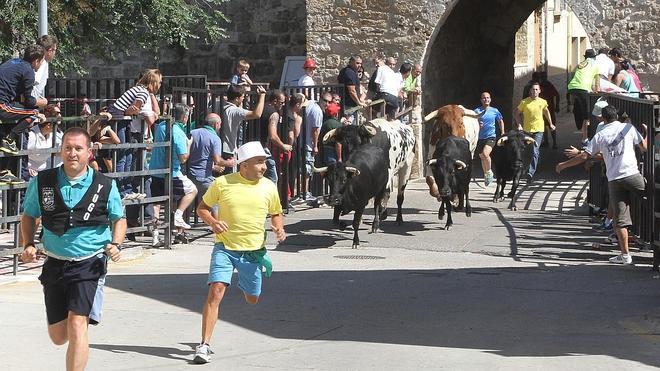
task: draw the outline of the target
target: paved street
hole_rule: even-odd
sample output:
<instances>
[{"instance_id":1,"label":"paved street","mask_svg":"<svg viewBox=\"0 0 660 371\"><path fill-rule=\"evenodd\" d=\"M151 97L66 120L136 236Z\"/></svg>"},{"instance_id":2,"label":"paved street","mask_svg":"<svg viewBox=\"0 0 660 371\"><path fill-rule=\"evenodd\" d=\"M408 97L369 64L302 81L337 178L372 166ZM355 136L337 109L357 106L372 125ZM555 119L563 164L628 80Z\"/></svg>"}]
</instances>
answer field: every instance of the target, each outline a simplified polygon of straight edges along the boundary
<instances>
[{"instance_id":1,"label":"paved street","mask_svg":"<svg viewBox=\"0 0 660 371\"><path fill-rule=\"evenodd\" d=\"M279 247L268 241L276 272L265 281L261 303L253 307L243 302L239 290L231 289L225 298L212 343L215 354L211 364L199 367L211 370L400 370L423 369L476 370L598 369L603 370L657 369L660 365L660 277L650 270L651 252L633 249L634 266L614 266L606 261L617 252L615 245L604 245L601 251L592 250L592 242L603 242L605 236L594 232L581 200L586 196L585 173L577 168L559 176L550 171L561 151L546 149L539 179L522 190L516 211L506 210L507 203L492 204L494 185L484 188L479 170L471 187L473 212L472 218L456 212L452 231L444 231L436 216L438 204L427 195L425 182L413 181L406 192L404 225L398 227L391 217L382 224L382 233L368 234L372 211L366 215L361 231L361 250L351 250L352 230L332 230L330 208L302 209L286 217L288 239ZM110 265L102 325L90 329L90 370L190 370L193 350L200 337L201 308L206 294L205 284L211 241L208 235L171 251L127 249L128 261ZM22 271L18 279L3 275L0 279L0 345L6 370L62 369L66 347L55 347L48 341L41 289L36 279L38 269ZM564 124L563 145L573 139L571 124Z\"/></svg>"}]
</instances>

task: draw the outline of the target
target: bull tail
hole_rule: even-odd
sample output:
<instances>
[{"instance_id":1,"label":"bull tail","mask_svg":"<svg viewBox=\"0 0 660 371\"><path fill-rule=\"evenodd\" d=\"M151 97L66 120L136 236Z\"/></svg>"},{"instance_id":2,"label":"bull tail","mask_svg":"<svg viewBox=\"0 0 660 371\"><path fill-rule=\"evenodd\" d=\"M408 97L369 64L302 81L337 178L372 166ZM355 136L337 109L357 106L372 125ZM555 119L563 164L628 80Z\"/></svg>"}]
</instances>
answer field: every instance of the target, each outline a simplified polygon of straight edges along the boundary
<instances>
[{"instance_id":1,"label":"bull tail","mask_svg":"<svg viewBox=\"0 0 660 371\"><path fill-rule=\"evenodd\" d=\"M427 122L435 118L438 114L438 110L434 110L436 111L433 111L424 117L424 122Z\"/></svg>"}]
</instances>

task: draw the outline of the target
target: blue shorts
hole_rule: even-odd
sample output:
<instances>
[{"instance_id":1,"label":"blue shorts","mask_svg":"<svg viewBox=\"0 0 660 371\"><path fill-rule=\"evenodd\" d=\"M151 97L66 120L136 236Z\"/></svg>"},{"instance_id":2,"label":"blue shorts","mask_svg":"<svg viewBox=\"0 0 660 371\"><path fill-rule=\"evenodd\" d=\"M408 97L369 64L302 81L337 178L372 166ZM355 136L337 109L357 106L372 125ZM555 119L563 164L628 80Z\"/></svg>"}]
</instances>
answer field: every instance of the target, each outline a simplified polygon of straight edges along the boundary
<instances>
[{"instance_id":1,"label":"blue shorts","mask_svg":"<svg viewBox=\"0 0 660 371\"><path fill-rule=\"evenodd\" d=\"M259 296L261 291L262 281L262 272L260 263L251 261L244 257L242 252L226 250L223 243L216 243L212 252L208 279L207 284L221 282L231 286L232 275L235 267L238 273L238 286L244 293L254 296Z\"/></svg>"}]
</instances>

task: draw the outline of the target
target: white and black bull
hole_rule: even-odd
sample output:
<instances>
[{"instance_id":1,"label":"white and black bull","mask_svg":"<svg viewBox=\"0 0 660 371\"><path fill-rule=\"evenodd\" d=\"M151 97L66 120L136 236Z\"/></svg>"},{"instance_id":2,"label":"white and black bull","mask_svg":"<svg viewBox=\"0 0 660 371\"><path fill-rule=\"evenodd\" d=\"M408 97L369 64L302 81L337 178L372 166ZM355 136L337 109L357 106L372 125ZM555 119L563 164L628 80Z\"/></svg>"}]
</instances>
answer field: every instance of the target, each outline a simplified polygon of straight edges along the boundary
<instances>
[{"instance_id":1,"label":"white and black bull","mask_svg":"<svg viewBox=\"0 0 660 371\"><path fill-rule=\"evenodd\" d=\"M527 170L530 164L532 147L535 142L533 138L521 131L511 131L499 138L492 153L494 174L497 180L497 186L493 198L493 202L499 202L504 200L504 190L507 181L512 181L511 191L506 196L512 199L507 207L512 210L516 210L515 199L516 192L521 178Z\"/></svg>"},{"instance_id":2,"label":"white and black bull","mask_svg":"<svg viewBox=\"0 0 660 371\"><path fill-rule=\"evenodd\" d=\"M387 204L391 190L395 185L397 189L397 223L402 224L402 206L404 199L404 192L411 173L415 147L415 138L412 128L398 120L389 121L383 118L377 118L364 125L348 125L329 131L323 138L324 143L334 140L348 148L347 154L349 159L354 150L366 143L371 143L383 149L388 161L386 166L388 178L387 191L383 199L383 212L380 219L384 220L387 216Z\"/></svg>"},{"instance_id":3,"label":"white and black bull","mask_svg":"<svg viewBox=\"0 0 660 371\"><path fill-rule=\"evenodd\" d=\"M385 194L388 181L387 172L383 171L388 162L384 150L375 144L364 144L353 150L349 159L343 163L335 163L323 168L313 168L316 173L325 173L330 187L330 194L327 198L328 203L334 207L333 222L343 230L346 225L338 219L340 215L345 215L353 211L355 212L352 224L354 230L353 243L353 248L359 248L358 231L364 210L370 199L374 197L374 219L372 225L371 232L375 234L378 230L380 215L382 211L382 201Z\"/></svg>"},{"instance_id":4,"label":"white and black bull","mask_svg":"<svg viewBox=\"0 0 660 371\"><path fill-rule=\"evenodd\" d=\"M472 158L469 143L466 139L454 136L450 136L439 141L436 146L435 151L432 157L428 162L438 187L439 194L438 199L441 203L438 212L438 218L442 221L445 211L445 206L447 211L447 218L445 230L449 230L453 224L452 215L452 211L454 200L458 198L458 206L455 207L456 211L460 211L464 205L467 218L471 216L471 208L469 200L469 185L471 176Z\"/></svg>"}]
</instances>

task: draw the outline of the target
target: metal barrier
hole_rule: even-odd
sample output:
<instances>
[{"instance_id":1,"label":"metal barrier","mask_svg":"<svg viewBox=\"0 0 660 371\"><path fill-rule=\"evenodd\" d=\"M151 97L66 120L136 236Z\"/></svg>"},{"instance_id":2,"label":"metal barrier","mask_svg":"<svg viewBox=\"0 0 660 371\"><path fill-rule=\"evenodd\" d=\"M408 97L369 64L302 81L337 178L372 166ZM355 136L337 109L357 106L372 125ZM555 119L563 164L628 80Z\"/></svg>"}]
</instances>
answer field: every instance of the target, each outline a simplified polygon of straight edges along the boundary
<instances>
[{"instance_id":1,"label":"metal barrier","mask_svg":"<svg viewBox=\"0 0 660 371\"><path fill-rule=\"evenodd\" d=\"M170 141L155 143L147 143L141 140L133 143L109 144L102 145L102 150L107 150L114 153L112 163L113 169L116 169L117 157L117 151L130 151L137 150L136 155L143 159L145 151L158 147L164 147L168 161L166 169L149 170L144 168L144 160L136 161L136 168L125 172L115 172L105 173L105 175L115 179L119 189L122 179L132 177L140 177L140 187L145 190L145 177L162 174L166 177L166 190L167 196L155 197L148 197L141 199L123 199L122 203L127 209L132 206L140 208L137 212L139 225L128 228L126 233L135 233L151 231L154 227L145 224L145 206L149 204L165 202L164 214L166 222L164 226L166 237L171 234L170 220L171 216L169 201L171 193L171 168ZM2 204L0 224L14 234L12 246L0 245L0 257L13 255L13 274L17 274L18 264L18 257L23 249L19 241L22 198L28 182L18 184L0 185ZM87 131L94 120L106 120L101 116L93 116L81 117L75 117L48 118L47 121L53 123L53 131L51 148L39 149L22 149L15 155L0 152L0 158L17 158L17 175L26 178L30 176L23 171L23 159L33 155L50 155L51 164L55 163L56 154L60 152L57 132L61 133L71 126L85 127ZM129 124L133 117L115 117L109 123L114 131L118 132L122 125ZM171 244L170 238L165 238L165 247L169 248ZM173 121L168 117L161 117L171 125ZM143 132L146 130L144 121L141 119Z\"/></svg>"},{"instance_id":2,"label":"metal barrier","mask_svg":"<svg viewBox=\"0 0 660 371\"><path fill-rule=\"evenodd\" d=\"M591 94L589 99L590 107L600 98L606 99L609 105L616 107L620 115L626 115L638 131L644 132L642 124L646 125L647 151L642 153L636 150L640 172L643 176L647 185L644 192L633 197L631 201L631 216L633 224L630 232L637 238L638 242L653 248L653 270L657 271L660 265L660 240L658 224L660 223L660 209L655 208L656 190L660 191L660 182L656 182L655 167L660 161L660 149L656 144L656 139L660 132L660 102L646 99L635 98L614 94ZM601 163L591 167L589 174L590 183L589 188L588 202L590 206L605 209L607 205L607 180L603 172ZM598 122L591 116L589 131L591 139L595 133Z\"/></svg>"}]
</instances>

